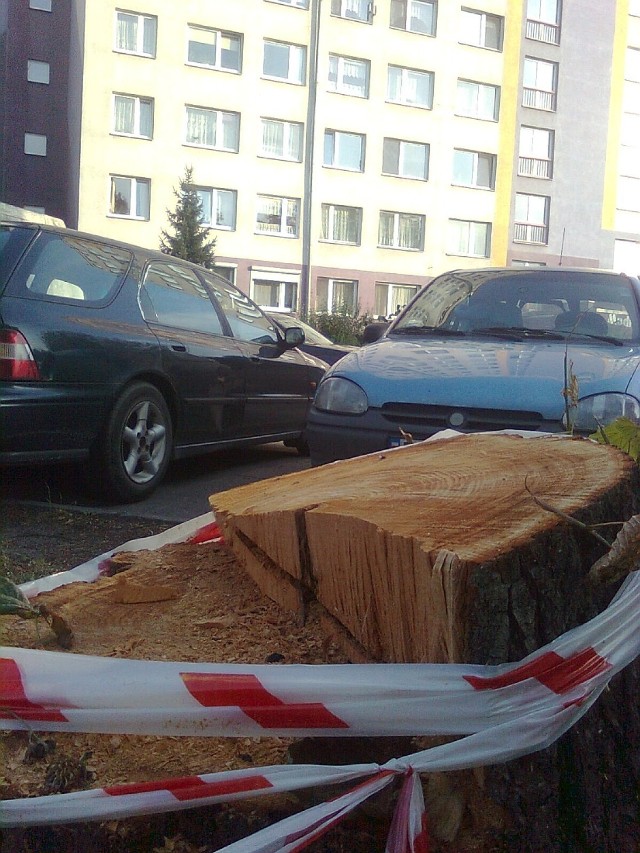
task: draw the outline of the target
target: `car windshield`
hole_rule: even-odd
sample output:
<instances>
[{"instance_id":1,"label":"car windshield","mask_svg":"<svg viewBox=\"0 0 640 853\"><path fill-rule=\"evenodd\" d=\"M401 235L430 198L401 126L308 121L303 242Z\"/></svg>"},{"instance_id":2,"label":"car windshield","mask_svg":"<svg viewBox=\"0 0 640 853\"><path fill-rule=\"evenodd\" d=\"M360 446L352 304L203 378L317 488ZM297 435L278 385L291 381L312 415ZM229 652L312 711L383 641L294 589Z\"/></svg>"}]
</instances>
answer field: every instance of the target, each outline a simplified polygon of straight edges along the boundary
<instances>
[{"instance_id":1,"label":"car windshield","mask_svg":"<svg viewBox=\"0 0 640 853\"><path fill-rule=\"evenodd\" d=\"M619 342L637 341L640 335L637 299L628 277L613 273L585 272L564 270L556 274L552 271L513 272L509 270L477 271L470 270L444 274L431 282L399 317L391 328L390 333L489 335L565 339L576 335Z\"/></svg>"}]
</instances>

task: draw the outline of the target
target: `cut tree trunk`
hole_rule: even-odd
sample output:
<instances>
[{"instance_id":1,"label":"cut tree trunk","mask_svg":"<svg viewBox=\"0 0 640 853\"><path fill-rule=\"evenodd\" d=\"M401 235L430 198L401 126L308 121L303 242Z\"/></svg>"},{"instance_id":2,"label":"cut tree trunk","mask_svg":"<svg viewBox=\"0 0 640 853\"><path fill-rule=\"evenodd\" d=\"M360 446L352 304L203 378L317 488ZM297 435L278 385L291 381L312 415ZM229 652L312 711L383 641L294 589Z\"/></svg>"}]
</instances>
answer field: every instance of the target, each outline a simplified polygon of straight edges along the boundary
<instances>
[{"instance_id":1,"label":"cut tree trunk","mask_svg":"<svg viewBox=\"0 0 640 853\"><path fill-rule=\"evenodd\" d=\"M327 629L344 644L353 660L396 662L462 662L492 664L518 660L604 609L616 587L594 587L585 580L592 564L608 550L594 535L567 520L568 515L587 525L624 521L639 511L640 477L638 466L620 450L583 439L539 438L484 434L437 440L348 460L215 494L209 499L229 545L263 592L303 622L310 608L321 609ZM640 779L640 713L637 701L640 671L637 662L618 675L596 705L559 742L541 753L486 770L481 796L503 807L509 817L500 839L469 850L519 850L523 853L601 853L637 853L640 849L639 791ZM613 526L606 538L612 541L619 528ZM470 801L463 821L475 810Z\"/></svg>"}]
</instances>

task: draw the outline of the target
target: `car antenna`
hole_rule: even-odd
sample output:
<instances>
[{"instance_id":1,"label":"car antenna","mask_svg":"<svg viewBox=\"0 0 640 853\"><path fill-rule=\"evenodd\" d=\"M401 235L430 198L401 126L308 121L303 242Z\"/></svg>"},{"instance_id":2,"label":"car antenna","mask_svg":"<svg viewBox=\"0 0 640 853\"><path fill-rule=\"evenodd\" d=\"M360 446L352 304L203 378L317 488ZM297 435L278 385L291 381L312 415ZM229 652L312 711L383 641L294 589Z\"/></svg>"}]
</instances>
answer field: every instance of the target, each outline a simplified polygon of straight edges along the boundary
<instances>
[{"instance_id":1,"label":"car antenna","mask_svg":"<svg viewBox=\"0 0 640 853\"><path fill-rule=\"evenodd\" d=\"M566 225L563 229L560 257L559 262L559 266L562 266L563 258L564 246L566 230Z\"/></svg>"}]
</instances>

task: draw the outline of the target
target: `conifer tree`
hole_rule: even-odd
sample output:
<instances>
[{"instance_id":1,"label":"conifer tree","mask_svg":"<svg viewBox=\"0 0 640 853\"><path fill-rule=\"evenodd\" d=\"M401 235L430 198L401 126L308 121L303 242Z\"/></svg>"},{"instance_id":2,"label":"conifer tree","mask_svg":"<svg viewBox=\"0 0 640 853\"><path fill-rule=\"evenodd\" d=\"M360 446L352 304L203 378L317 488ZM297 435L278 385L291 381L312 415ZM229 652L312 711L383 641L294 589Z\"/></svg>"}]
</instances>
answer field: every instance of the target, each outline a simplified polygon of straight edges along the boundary
<instances>
[{"instance_id":1,"label":"conifer tree","mask_svg":"<svg viewBox=\"0 0 640 853\"><path fill-rule=\"evenodd\" d=\"M164 229L161 233L160 249L164 253L190 261L210 269L214 266L216 239L209 237L207 228L202 223L203 215L201 201L192 183L193 167L185 167L184 176L180 179L179 188L173 191L177 200L175 210L166 209L167 215L173 234Z\"/></svg>"}]
</instances>

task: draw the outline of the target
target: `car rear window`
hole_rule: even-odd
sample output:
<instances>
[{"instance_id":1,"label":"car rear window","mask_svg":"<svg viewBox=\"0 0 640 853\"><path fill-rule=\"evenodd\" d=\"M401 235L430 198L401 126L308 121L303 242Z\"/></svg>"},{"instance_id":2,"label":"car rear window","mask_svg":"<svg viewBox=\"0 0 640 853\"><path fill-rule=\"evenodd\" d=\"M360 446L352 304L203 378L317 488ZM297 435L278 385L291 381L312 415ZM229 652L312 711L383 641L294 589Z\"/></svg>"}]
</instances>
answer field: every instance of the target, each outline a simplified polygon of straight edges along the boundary
<instances>
[{"instance_id":1,"label":"car rear window","mask_svg":"<svg viewBox=\"0 0 640 853\"><path fill-rule=\"evenodd\" d=\"M128 269L133 255L124 248L76 236L45 232L41 232L11 278L15 294L27 295L48 300L81 302L93 306L107 303L115 294Z\"/></svg>"}]
</instances>

